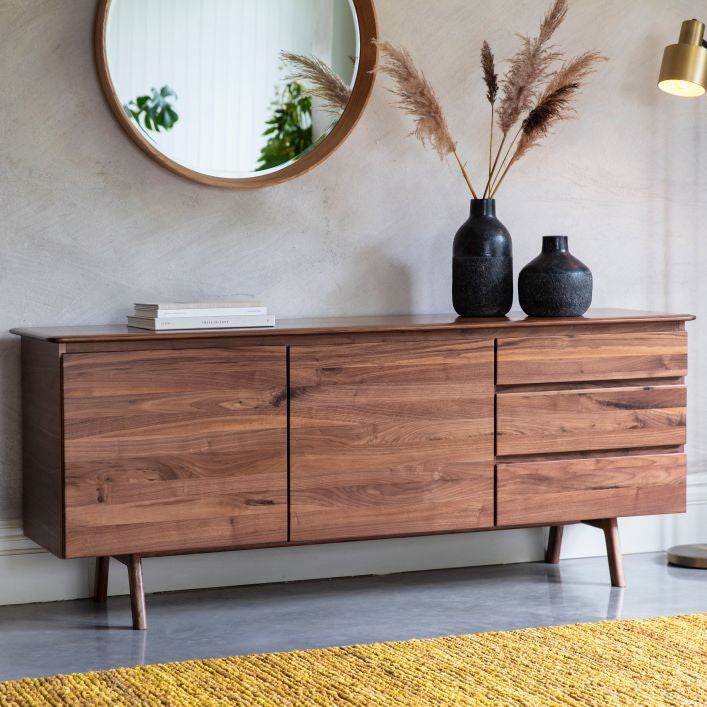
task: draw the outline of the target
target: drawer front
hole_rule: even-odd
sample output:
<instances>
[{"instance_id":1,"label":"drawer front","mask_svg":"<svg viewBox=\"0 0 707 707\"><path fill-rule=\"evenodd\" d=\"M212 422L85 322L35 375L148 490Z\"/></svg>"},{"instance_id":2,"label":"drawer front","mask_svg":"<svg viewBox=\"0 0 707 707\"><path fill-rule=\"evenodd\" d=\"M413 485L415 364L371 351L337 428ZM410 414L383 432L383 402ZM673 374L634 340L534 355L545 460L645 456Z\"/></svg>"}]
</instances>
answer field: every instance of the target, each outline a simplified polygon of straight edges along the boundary
<instances>
[{"instance_id":1,"label":"drawer front","mask_svg":"<svg viewBox=\"0 0 707 707\"><path fill-rule=\"evenodd\" d=\"M683 332L659 332L653 333L594 335L568 335L499 339L497 349L497 383L501 385L635 379L662 377L681 377L687 375L687 334Z\"/></svg>"},{"instance_id":2,"label":"drawer front","mask_svg":"<svg viewBox=\"0 0 707 707\"><path fill-rule=\"evenodd\" d=\"M494 494L493 434L494 430L493 339L476 342L400 342L321 346L293 346L290 351L291 409L291 541L309 542L455 531L493 526Z\"/></svg>"},{"instance_id":3,"label":"drawer front","mask_svg":"<svg viewBox=\"0 0 707 707\"><path fill-rule=\"evenodd\" d=\"M287 431L286 356L285 347L246 347L239 349L196 349L64 355L63 359L65 452L65 545L67 557L230 548L237 546L287 542Z\"/></svg>"},{"instance_id":4,"label":"drawer front","mask_svg":"<svg viewBox=\"0 0 707 707\"><path fill-rule=\"evenodd\" d=\"M539 524L626 516L684 512L686 504L686 462L684 454L660 454L586 459L502 463L497 466L497 525Z\"/></svg>"},{"instance_id":5,"label":"drawer front","mask_svg":"<svg viewBox=\"0 0 707 707\"><path fill-rule=\"evenodd\" d=\"M497 452L499 456L681 445L685 443L686 405L686 388L681 385L624 387L535 392L506 392L497 394Z\"/></svg>"}]
</instances>

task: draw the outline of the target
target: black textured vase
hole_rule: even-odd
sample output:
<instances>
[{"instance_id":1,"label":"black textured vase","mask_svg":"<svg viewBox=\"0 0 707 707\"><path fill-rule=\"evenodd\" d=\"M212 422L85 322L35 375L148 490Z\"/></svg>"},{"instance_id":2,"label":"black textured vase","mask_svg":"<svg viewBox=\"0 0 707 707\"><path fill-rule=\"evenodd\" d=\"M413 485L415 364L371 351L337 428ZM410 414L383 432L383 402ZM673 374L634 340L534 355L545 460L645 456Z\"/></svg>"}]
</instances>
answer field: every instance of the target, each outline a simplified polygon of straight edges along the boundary
<instances>
[{"instance_id":1,"label":"black textured vase","mask_svg":"<svg viewBox=\"0 0 707 707\"><path fill-rule=\"evenodd\" d=\"M520 306L527 315L537 317L552 317L581 316L589 309L592 299L593 278L590 269L568 252L568 236L544 236L541 254L525 266L520 272L518 287Z\"/></svg>"},{"instance_id":2,"label":"black textured vase","mask_svg":"<svg viewBox=\"0 0 707 707\"><path fill-rule=\"evenodd\" d=\"M461 317L491 317L504 316L511 308L513 297L512 243L510 233L495 216L495 199L472 199L469 220L460 227L455 236L453 246L453 271L452 292L454 309Z\"/></svg>"}]
</instances>

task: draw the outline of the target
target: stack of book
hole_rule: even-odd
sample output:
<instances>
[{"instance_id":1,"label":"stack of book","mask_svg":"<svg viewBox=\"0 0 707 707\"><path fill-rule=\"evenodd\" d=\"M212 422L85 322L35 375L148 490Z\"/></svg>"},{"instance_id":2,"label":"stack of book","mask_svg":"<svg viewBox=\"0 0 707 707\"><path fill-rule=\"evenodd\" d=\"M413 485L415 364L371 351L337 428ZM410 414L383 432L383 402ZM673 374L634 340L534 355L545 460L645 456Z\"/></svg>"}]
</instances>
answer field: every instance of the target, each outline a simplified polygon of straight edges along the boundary
<instances>
[{"instance_id":1,"label":"stack of book","mask_svg":"<svg viewBox=\"0 0 707 707\"><path fill-rule=\"evenodd\" d=\"M271 327L275 326L275 316L267 314L267 308L256 302L225 302L223 303L134 303L134 314L127 317L128 326L157 331L195 329Z\"/></svg>"}]
</instances>

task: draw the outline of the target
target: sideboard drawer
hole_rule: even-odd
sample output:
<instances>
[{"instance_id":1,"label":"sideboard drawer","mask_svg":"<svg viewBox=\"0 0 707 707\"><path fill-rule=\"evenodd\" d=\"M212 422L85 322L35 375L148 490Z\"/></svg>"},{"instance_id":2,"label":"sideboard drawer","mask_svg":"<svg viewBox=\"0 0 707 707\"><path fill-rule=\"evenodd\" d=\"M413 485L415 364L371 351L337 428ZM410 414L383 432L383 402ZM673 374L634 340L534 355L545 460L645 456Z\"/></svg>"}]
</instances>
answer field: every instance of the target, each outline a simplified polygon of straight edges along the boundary
<instances>
[{"instance_id":1,"label":"sideboard drawer","mask_svg":"<svg viewBox=\"0 0 707 707\"><path fill-rule=\"evenodd\" d=\"M686 407L686 388L682 385L625 387L533 392L506 392L497 394L497 452L499 456L681 445L685 443Z\"/></svg>"},{"instance_id":2,"label":"sideboard drawer","mask_svg":"<svg viewBox=\"0 0 707 707\"><path fill-rule=\"evenodd\" d=\"M580 519L585 520L623 516L685 512L686 464L685 454L634 455L602 458L502 463L497 466L497 525L550 524Z\"/></svg>"},{"instance_id":3,"label":"sideboard drawer","mask_svg":"<svg viewBox=\"0 0 707 707\"><path fill-rule=\"evenodd\" d=\"M687 373L687 334L683 332L657 332L620 335L614 334L601 334L595 335L579 334L499 339L497 347L497 384L502 385L652 378L659 377L684 377Z\"/></svg>"},{"instance_id":4,"label":"sideboard drawer","mask_svg":"<svg viewBox=\"0 0 707 707\"><path fill-rule=\"evenodd\" d=\"M63 357L65 556L72 557L227 548L287 542L287 423L286 352L283 346L250 346L237 349L200 349L68 354Z\"/></svg>"}]
</instances>

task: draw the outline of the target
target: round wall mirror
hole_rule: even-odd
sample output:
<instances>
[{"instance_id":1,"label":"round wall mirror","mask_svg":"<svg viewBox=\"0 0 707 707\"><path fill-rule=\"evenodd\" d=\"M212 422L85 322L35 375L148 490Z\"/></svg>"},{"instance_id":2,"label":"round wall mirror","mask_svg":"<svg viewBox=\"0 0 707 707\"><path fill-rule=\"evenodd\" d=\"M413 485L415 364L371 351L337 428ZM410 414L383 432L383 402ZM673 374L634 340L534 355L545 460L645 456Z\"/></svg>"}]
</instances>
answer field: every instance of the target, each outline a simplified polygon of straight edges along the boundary
<instances>
[{"instance_id":1,"label":"round wall mirror","mask_svg":"<svg viewBox=\"0 0 707 707\"><path fill-rule=\"evenodd\" d=\"M96 25L96 52L99 75L108 101L120 124L143 150L172 171L201 183L232 188L258 188L296 177L325 159L347 137L363 111L372 88L376 55L376 20L372 0L100 0Z\"/></svg>"}]
</instances>

